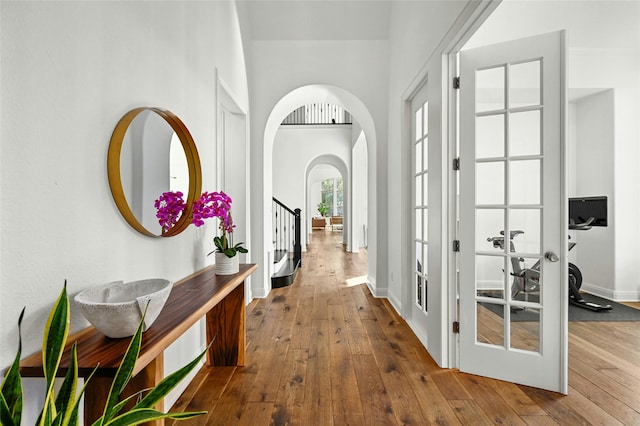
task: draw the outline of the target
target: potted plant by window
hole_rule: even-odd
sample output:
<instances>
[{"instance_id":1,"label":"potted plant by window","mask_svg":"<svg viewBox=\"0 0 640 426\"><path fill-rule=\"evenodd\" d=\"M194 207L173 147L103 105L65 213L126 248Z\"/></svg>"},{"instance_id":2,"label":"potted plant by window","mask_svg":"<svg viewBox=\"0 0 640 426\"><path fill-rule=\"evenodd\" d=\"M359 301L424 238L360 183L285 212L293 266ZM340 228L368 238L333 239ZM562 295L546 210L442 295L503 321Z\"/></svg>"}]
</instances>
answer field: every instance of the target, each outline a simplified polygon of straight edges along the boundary
<instances>
[{"instance_id":1,"label":"potted plant by window","mask_svg":"<svg viewBox=\"0 0 640 426\"><path fill-rule=\"evenodd\" d=\"M206 219L216 217L220 220L219 229L221 234L213 239L216 249L207 255L215 253L216 274L221 275L236 274L239 270L239 260L238 253L248 253L242 242L234 244L233 239L233 232L236 226L233 222L231 211L232 199L222 191L218 192L204 192L193 205L191 222L197 227L204 225ZM186 207L179 193L168 192L163 194L155 203L159 222L165 232L175 224Z\"/></svg>"},{"instance_id":2,"label":"potted plant by window","mask_svg":"<svg viewBox=\"0 0 640 426\"><path fill-rule=\"evenodd\" d=\"M319 212L322 217L325 217L329 209L328 205L326 203L322 202L320 202L317 207L318 212Z\"/></svg>"}]
</instances>

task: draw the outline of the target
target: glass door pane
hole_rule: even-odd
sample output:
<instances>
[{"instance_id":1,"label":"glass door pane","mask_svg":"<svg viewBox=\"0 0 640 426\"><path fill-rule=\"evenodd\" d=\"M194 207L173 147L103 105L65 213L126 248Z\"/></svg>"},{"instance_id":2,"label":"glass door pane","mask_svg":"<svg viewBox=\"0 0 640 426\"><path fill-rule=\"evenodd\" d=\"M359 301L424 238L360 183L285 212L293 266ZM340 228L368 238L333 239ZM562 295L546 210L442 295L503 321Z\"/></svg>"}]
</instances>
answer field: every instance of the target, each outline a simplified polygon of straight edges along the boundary
<instances>
[{"instance_id":1,"label":"glass door pane","mask_svg":"<svg viewBox=\"0 0 640 426\"><path fill-rule=\"evenodd\" d=\"M476 298L477 306L476 343L495 345L507 349L532 350L540 350L539 332L527 337L525 330L539 330L541 305L541 208L543 159L541 145L542 114L540 108L540 65L538 61L510 64L476 71L475 135L475 184L476 188L475 231ZM520 322L523 317L530 323L526 327Z\"/></svg>"},{"instance_id":2,"label":"glass door pane","mask_svg":"<svg viewBox=\"0 0 640 426\"><path fill-rule=\"evenodd\" d=\"M428 106L426 102L420 105L413 116L415 122L413 126L414 132L413 138L414 144L414 208L415 212L414 217L415 241L414 247L416 260L414 273L415 277L414 287L415 301L421 312L427 312L427 292L428 274L427 270L428 236L428 185L429 181L428 166L428 121L427 116Z\"/></svg>"}]
</instances>

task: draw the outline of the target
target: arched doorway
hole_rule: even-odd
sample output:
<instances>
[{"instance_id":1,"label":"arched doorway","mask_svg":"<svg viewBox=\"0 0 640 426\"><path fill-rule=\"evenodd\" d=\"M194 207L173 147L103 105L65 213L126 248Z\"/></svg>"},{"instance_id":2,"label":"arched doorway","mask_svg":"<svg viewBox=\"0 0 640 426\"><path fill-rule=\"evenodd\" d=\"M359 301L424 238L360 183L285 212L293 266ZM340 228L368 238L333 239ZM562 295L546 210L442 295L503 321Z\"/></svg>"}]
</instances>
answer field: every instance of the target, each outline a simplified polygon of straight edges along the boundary
<instances>
[{"instance_id":1,"label":"arched doorway","mask_svg":"<svg viewBox=\"0 0 640 426\"><path fill-rule=\"evenodd\" d=\"M266 122L263 139L263 171L262 175L263 195L263 212L269 212L273 195L273 151L276 135L284 118L290 113L301 106L315 102L323 102L340 106L352 114L355 126L362 129L357 135L361 134L366 142L358 145L360 154L366 156L367 169L366 174L368 184L366 201L367 205L375 206L377 198L376 193L377 174L376 169L376 136L373 118L363 102L350 92L335 86L325 85L310 85L293 90L280 99L274 106ZM377 224L378 220L375 208L366 208L368 229L367 240L369 263L369 267L367 280L370 288L374 295L378 295L376 291L376 269L381 267L377 261ZM271 238L271 220L268 214L262 218L262 235L264 239L266 252L262 259L256 258L256 261L269 262L270 250L268 242ZM263 283L263 288L254 289L254 293L257 297L261 294L266 295L270 289L269 275L265 273Z\"/></svg>"},{"instance_id":2,"label":"arched doorway","mask_svg":"<svg viewBox=\"0 0 640 426\"><path fill-rule=\"evenodd\" d=\"M332 180L337 181L338 178L342 179L343 202L341 211L337 211L340 207L338 203L334 201L333 205L329 207L329 216L341 216L345 219L342 227L343 237L343 244L348 251L353 251L350 232L352 215L351 196L351 174L349 169L346 164L337 157L332 155L323 155L316 158L308 164L305 176L305 204L306 212L305 217L309 224L312 217L317 215L317 205L321 197L322 187L322 182L326 182ZM311 236L311 228L306 226L307 234Z\"/></svg>"}]
</instances>

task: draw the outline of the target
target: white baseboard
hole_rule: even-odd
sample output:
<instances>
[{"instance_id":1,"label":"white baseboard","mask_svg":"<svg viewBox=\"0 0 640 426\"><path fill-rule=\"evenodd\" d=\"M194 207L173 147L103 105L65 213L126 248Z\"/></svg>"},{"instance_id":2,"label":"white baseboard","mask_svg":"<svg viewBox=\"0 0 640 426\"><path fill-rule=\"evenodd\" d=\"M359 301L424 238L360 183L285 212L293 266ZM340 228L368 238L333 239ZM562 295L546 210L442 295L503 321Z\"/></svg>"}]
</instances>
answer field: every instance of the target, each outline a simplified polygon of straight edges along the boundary
<instances>
[{"instance_id":1,"label":"white baseboard","mask_svg":"<svg viewBox=\"0 0 640 426\"><path fill-rule=\"evenodd\" d=\"M374 297L379 298L386 298L387 296L388 290L387 288L381 289L377 288L377 287L374 281L368 276L367 275L366 283L370 291Z\"/></svg>"},{"instance_id":2,"label":"white baseboard","mask_svg":"<svg viewBox=\"0 0 640 426\"><path fill-rule=\"evenodd\" d=\"M640 302L640 291L615 291L614 294L614 301L625 302Z\"/></svg>"},{"instance_id":3,"label":"white baseboard","mask_svg":"<svg viewBox=\"0 0 640 426\"><path fill-rule=\"evenodd\" d=\"M426 334L425 334L420 331L420 327L418 327L412 320L408 320L407 323L413 332L417 337L424 347L425 349L428 348L427 342L428 342Z\"/></svg>"},{"instance_id":4,"label":"white baseboard","mask_svg":"<svg viewBox=\"0 0 640 426\"><path fill-rule=\"evenodd\" d=\"M633 302L634 301L640 301L640 291L618 291L607 288L602 287L594 284L583 282L581 286L580 290L606 299L618 302L623 301Z\"/></svg>"},{"instance_id":5,"label":"white baseboard","mask_svg":"<svg viewBox=\"0 0 640 426\"><path fill-rule=\"evenodd\" d=\"M261 288L259 289L253 289L252 291L252 295L254 299L257 298L261 299L267 297L269 292L264 289L265 288Z\"/></svg>"},{"instance_id":6,"label":"white baseboard","mask_svg":"<svg viewBox=\"0 0 640 426\"><path fill-rule=\"evenodd\" d=\"M477 285L477 289L480 290L490 291L495 290L503 290L504 286L504 282L503 281L491 280L478 280Z\"/></svg>"},{"instance_id":7,"label":"white baseboard","mask_svg":"<svg viewBox=\"0 0 640 426\"><path fill-rule=\"evenodd\" d=\"M245 288L245 305L249 305L254 298L253 295L253 291L250 285Z\"/></svg>"},{"instance_id":8,"label":"white baseboard","mask_svg":"<svg viewBox=\"0 0 640 426\"><path fill-rule=\"evenodd\" d=\"M283 256L279 261L279 262L273 264L273 273L275 273L279 272L282 267L286 264L289 258L287 257L289 256Z\"/></svg>"},{"instance_id":9,"label":"white baseboard","mask_svg":"<svg viewBox=\"0 0 640 426\"><path fill-rule=\"evenodd\" d=\"M398 299L394 293L389 292L387 298L392 306L398 314L399 315L404 318L401 311L402 305L401 301Z\"/></svg>"}]
</instances>

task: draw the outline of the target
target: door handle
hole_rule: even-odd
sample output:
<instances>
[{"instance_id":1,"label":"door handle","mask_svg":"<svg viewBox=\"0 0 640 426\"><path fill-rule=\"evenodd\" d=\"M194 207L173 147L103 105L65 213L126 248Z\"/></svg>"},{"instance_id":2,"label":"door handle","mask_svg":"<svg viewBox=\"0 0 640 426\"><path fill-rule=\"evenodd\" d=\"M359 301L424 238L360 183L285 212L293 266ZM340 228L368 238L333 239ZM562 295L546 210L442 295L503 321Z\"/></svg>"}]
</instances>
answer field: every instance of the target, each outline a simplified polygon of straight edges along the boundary
<instances>
[{"instance_id":1,"label":"door handle","mask_svg":"<svg viewBox=\"0 0 640 426\"><path fill-rule=\"evenodd\" d=\"M548 252L544 254L545 259L546 259L551 262L558 262L559 260L559 259L558 255L553 252Z\"/></svg>"}]
</instances>

